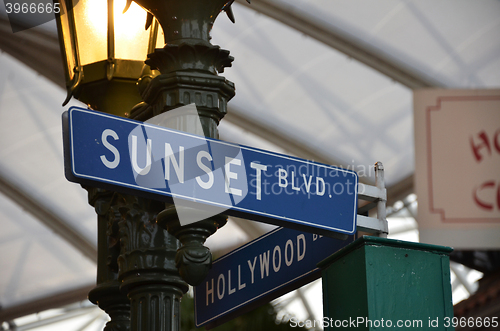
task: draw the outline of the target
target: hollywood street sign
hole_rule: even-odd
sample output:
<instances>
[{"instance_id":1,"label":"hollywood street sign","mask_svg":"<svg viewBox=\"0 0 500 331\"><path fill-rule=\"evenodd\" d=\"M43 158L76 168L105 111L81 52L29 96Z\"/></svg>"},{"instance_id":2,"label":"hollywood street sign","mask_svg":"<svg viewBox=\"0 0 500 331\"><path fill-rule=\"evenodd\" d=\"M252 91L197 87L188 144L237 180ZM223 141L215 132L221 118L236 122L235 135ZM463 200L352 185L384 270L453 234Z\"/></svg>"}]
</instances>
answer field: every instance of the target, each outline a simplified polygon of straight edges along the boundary
<instances>
[{"instance_id":1,"label":"hollywood street sign","mask_svg":"<svg viewBox=\"0 0 500 331\"><path fill-rule=\"evenodd\" d=\"M209 327L214 327L321 277L321 272L316 265L320 262L347 245L353 240L353 235L347 240L341 240L298 231L285 228L278 228L237 249L214 261L212 268L203 282L195 288L195 322L198 327L205 325Z\"/></svg>"},{"instance_id":2,"label":"hollywood street sign","mask_svg":"<svg viewBox=\"0 0 500 331\"><path fill-rule=\"evenodd\" d=\"M159 200L189 203L198 210L207 209L205 215L196 220L185 220L179 215L182 226L222 212L227 214L330 236L353 234L356 230L357 185L358 179L356 172L288 156L225 142L81 108L73 107L63 115L66 175L68 180Z\"/></svg>"}]
</instances>

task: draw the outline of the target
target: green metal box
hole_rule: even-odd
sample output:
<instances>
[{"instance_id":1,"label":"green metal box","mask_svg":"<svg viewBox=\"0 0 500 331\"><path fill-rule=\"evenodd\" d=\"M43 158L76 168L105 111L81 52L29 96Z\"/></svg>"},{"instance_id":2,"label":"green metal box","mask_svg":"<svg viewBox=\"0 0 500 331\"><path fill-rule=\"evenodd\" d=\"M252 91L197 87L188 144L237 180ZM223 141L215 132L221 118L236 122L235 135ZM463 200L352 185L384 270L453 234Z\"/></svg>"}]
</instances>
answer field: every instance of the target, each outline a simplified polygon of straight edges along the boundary
<instances>
[{"instance_id":1,"label":"green metal box","mask_svg":"<svg viewBox=\"0 0 500 331\"><path fill-rule=\"evenodd\" d=\"M332 330L339 327L347 329L364 330L404 329L413 330L454 330L451 324L453 312L450 277L449 254L453 248L374 237L364 236L320 263L318 266L322 269L324 313L323 326L325 330Z\"/></svg>"}]
</instances>

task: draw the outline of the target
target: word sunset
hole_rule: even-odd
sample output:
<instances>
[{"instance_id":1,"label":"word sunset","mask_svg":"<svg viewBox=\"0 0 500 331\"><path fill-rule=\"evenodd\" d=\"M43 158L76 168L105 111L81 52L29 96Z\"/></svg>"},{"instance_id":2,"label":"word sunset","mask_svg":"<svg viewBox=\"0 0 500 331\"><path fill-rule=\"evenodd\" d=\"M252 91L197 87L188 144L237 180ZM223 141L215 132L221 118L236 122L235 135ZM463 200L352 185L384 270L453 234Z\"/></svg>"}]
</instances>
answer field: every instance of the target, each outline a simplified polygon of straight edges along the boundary
<instances>
[{"instance_id":1,"label":"word sunset","mask_svg":"<svg viewBox=\"0 0 500 331\"><path fill-rule=\"evenodd\" d=\"M66 177L71 181L148 197L153 199L177 202L184 201L201 210L205 209L274 224L327 235L338 233L347 235L355 232L356 207L358 178L355 172L287 156L220 141L84 109L73 107L63 117L65 144Z\"/></svg>"},{"instance_id":2,"label":"word sunset","mask_svg":"<svg viewBox=\"0 0 500 331\"><path fill-rule=\"evenodd\" d=\"M320 277L322 272L315 266L321 261L353 241L352 236L347 240L340 240L284 228L279 228L214 261L213 266L205 280L199 285L195 287L195 320L198 327L207 324L214 326L235 317L248 310L258 306Z\"/></svg>"}]
</instances>

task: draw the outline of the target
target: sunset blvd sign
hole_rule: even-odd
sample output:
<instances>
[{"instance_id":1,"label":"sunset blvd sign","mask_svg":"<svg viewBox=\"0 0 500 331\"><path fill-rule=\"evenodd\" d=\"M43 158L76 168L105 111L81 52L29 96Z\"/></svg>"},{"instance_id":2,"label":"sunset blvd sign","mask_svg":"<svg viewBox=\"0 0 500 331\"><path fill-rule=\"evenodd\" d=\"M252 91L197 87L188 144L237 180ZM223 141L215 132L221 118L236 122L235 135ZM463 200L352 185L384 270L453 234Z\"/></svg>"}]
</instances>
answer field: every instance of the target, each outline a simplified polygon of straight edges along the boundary
<instances>
[{"instance_id":1,"label":"sunset blvd sign","mask_svg":"<svg viewBox=\"0 0 500 331\"><path fill-rule=\"evenodd\" d=\"M358 176L355 172L279 154L225 142L85 109L74 107L63 115L66 173L67 179L74 182L121 191L128 194L136 194L159 200L171 201L177 199L190 203L197 209L205 208L214 214L223 212L228 214L305 231L328 235L342 234L347 235L356 232L356 217Z\"/></svg>"}]
</instances>

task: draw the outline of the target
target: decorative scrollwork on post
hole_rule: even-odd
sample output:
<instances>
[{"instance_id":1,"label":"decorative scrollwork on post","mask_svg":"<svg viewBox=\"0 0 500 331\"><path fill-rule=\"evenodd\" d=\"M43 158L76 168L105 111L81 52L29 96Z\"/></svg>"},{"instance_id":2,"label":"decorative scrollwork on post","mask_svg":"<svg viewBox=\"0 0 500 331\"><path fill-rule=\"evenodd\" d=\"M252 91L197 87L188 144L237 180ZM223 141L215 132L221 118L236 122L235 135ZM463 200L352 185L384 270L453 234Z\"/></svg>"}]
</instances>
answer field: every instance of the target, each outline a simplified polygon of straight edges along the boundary
<instances>
[{"instance_id":1,"label":"decorative scrollwork on post","mask_svg":"<svg viewBox=\"0 0 500 331\"><path fill-rule=\"evenodd\" d=\"M180 330L179 322L180 300L183 294L187 292L188 286L181 278L174 262L179 243L176 238L156 224L156 216L164 207L163 203L134 196L123 195L117 194L112 209L118 211L121 216L119 223L121 251L118 261L121 290L127 293L131 306L131 331L148 330Z\"/></svg>"},{"instance_id":2,"label":"decorative scrollwork on post","mask_svg":"<svg viewBox=\"0 0 500 331\"><path fill-rule=\"evenodd\" d=\"M100 307L109 315L111 320L105 326L104 331L130 331L130 302L126 295L120 291L120 283L118 280L118 268L117 259L120 252L118 228L119 215L116 214L111 207L115 193L103 189L88 187L84 187L88 191L89 205L93 205L98 216L98 235L97 286L89 292L89 300Z\"/></svg>"},{"instance_id":3,"label":"decorative scrollwork on post","mask_svg":"<svg viewBox=\"0 0 500 331\"><path fill-rule=\"evenodd\" d=\"M199 285L207 275L212 265L212 256L210 250L203 245L208 237L214 233L227 222L227 216L223 215L217 215L201 221L184 226L180 226L176 208L185 208L167 204L167 208L160 213L157 218L157 223L161 226L167 229L169 233L173 234L182 243L182 247L177 251L175 262L180 274L187 283L194 286Z\"/></svg>"}]
</instances>

